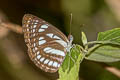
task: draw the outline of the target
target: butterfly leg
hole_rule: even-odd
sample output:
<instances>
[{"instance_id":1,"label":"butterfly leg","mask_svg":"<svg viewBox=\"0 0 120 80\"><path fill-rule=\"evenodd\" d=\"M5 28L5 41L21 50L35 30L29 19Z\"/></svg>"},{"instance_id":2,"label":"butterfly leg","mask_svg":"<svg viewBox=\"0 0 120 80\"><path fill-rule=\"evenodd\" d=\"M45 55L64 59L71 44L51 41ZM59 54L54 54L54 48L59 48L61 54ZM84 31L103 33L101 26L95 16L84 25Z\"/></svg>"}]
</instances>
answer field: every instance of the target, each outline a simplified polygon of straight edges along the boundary
<instances>
[{"instance_id":1,"label":"butterfly leg","mask_svg":"<svg viewBox=\"0 0 120 80\"><path fill-rule=\"evenodd\" d=\"M68 54L71 60L75 63L75 60L72 58L71 53L70 51L69 54Z\"/></svg>"},{"instance_id":2,"label":"butterfly leg","mask_svg":"<svg viewBox=\"0 0 120 80\"><path fill-rule=\"evenodd\" d=\"M76 54L76 50L78 54L79 53L81 52L77 49L75 44L73 44L72 47L73 48L75 49L73 50ZM76 59L77 59L77 55L74 54L75 58Z\"/></svg>"},{"instance_id":3,"label":"butterfly leg","mask_svg":"<svg viewBox=\"0 0 120 80\"><path fill-rule=\"evenodd\" d=\"M79 51L74 43L72 46L72 48L73 48L78 52L76 53L80 53L80 49Z\"/></svg>"},{"instance_id":4,"label":"butterfly leg","mask_svg":"<svg viewBox=\"0 0 120 80\"><path fill-rule=\"evenodd\" d=\"M80 46L80 50L79 51L75 45L74 43L73 46L75 48L76 52L82 54L82 59L81 57L80 64L82 62L85 57L86 53L85 55L85 50L83 49L84 48ZM76 56L75 54L76 58L78 57ZM84 51L84 53L82 52Z\"/></svg>"}]
</instances>

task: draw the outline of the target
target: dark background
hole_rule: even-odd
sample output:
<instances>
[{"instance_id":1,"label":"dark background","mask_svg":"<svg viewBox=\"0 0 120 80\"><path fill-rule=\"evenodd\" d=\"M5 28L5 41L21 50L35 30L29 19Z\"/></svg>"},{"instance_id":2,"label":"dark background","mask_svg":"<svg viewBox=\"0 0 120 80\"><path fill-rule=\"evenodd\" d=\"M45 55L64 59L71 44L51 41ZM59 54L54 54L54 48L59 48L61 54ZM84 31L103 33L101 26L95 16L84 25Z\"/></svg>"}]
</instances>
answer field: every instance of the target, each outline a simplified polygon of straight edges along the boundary
<instances>
[{"instance_id":1,"label":"dark background","mask_svg":"<svg viewBox=\"0 0 120 80\"><path fill-rule=\"evenodd\" d=\"M73 43L81 44L81 31L83 31L87 34L88 41L96 40L97 38L97 33L100 32L114 28L120 26L120 1L118 0L0 0L0 18L11 22L15 24L22 25L22 18L24 14L29 13L37 16L45 20L59 28L64 34L68 35L70 31L70 13L74 14L73 15L73 19L71 28L71 32L74 37L74 41ZM58 74L56 73L52 74L43 72L32 63L29 58L27 54L27 48L24 42L23 35L19 34L18 34L0 26L0 80L54 80L58 78ZM119 78L115 76L111 73L107 71L99 65L93 62L84 60L85 61L81 64L80 79L81 80L119 80ZM120 68L119 62L117 63L109 63L109 65L116 66L114 67Z\"/></svg>"}]
</instances>

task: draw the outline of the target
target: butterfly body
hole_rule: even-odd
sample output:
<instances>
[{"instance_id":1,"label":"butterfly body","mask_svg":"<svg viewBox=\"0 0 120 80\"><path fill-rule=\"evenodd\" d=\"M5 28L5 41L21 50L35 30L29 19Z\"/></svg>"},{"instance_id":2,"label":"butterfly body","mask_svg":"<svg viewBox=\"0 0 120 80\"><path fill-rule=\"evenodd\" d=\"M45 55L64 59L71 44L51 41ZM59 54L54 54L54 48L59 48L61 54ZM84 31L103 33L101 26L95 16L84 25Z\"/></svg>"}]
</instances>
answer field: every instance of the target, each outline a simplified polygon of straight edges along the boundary
<instances>
[{"instance_id":1,"label":"butterfly body","mask_svg":"<svg viewBox=\"0 0 120 80\"><path fill-rule=\"evenodd\" d=\"M52 25L45 21L37 17L30 14L25 14L23 18L22 25L23 23L23 30L24 34L25 42L28 47L28 52L30 59L34 62L36 66L40 68L46 72L48 72L53 73L57 71L61 65L68 51L69 52L71 48L72 39L70 42L69 40L62 32Z\"/></svg>"}]
</instances>

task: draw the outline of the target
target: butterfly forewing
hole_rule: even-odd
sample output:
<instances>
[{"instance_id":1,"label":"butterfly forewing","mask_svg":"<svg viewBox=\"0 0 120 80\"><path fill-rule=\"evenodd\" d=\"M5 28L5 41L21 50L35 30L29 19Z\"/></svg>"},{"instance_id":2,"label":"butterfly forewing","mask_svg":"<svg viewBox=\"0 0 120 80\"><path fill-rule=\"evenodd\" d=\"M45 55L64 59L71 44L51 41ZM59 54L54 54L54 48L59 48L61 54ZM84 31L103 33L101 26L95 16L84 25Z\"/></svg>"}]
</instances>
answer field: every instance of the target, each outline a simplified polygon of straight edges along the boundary
<instances>
[{"instance_id":1,"label":"butterfly forewing","mask_svg":"<svg viewBox=\"0 0 120 80\"><path fill-rule=\"evenodd\" d=\"M37 17L30 14L26 14L23 18L23 28L24 36L26 44L28 47L28 53L31 59L38 67L47 72L52 72L50 73L56 72L62 63L64 59L67 52L66 47L67 49L68 42L69 42L66 36L60 31L52 25L45 21Z\"/></svg>"}]
</instances>

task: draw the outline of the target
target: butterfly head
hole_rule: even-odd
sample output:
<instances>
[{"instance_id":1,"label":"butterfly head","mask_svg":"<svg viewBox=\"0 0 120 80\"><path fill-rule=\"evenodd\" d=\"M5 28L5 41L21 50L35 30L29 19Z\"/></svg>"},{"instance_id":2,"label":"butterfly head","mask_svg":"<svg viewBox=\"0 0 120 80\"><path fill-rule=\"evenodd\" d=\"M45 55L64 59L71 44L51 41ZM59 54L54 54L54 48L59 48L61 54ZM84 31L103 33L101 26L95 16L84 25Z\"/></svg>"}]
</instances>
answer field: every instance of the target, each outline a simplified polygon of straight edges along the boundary
<instances>
[{"instance_id":1,"label":"butterfly head","mask_svg":"<svg viewBox=\"0 0 120 80\"><path fill-rule=\"evenodd\" d=\"M70 50L72 47L73 36L71 34L68 36L68 40L69 40L67 48L67 52L70 52Z\"/></svg>"}]
</instances>

